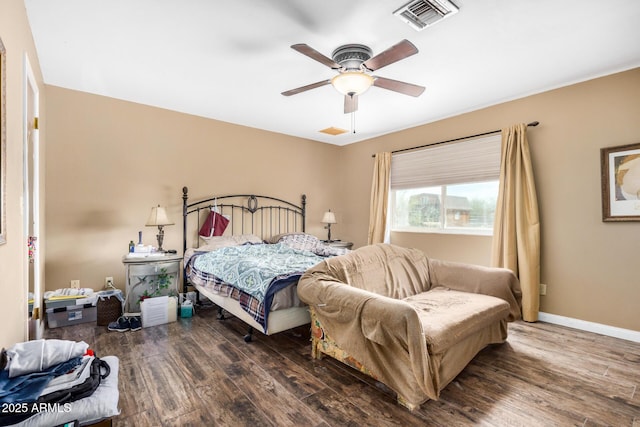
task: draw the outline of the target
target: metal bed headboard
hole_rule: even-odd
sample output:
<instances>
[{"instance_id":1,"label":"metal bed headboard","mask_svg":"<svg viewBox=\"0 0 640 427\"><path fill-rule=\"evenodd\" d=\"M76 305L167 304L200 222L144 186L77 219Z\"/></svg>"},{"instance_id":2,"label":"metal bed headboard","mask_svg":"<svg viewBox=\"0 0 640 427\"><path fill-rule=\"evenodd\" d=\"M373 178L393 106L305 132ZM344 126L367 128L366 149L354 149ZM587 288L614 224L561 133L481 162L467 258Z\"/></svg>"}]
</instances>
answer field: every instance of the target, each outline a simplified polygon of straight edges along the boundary
<instances>
[{"instance_id":1,"label":"metal bed headboard","mask_svg":"<svg viewBox=\"0 0 640 427\"><path fill-rule=\"evenodd\" d=\"M249 194L214 196L191 203L188 202L188 187L183 187L183 254L186 250L188 238L188 219L190 214L195 214L196 223L195 240L199 242L197 231L213 207L217 206L220 214L227 216L230 221L226 235L249 234L255 234L263 239L283 233L296 232L305 232L306 204L306 195L302 194L300 206L295 204L275 197L255 195Z\"/></svg>"}]
</instances>

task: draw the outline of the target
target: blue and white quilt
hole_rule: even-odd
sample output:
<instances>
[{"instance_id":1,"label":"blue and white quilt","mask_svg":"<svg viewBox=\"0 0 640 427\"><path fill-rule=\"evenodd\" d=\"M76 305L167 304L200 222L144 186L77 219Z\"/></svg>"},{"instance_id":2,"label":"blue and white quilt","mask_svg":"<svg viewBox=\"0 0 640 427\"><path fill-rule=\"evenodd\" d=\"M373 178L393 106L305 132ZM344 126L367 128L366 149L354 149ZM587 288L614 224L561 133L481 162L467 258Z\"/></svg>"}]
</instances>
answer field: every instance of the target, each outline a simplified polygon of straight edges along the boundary
<instances>
[{"instance_id":1,"label":"blue and white quilt","mask_svg":"<svg viewBox=\"0 0 640 427\"><path fill-rule=\"evenodd\" d=\"M284 243L275 244L264 244L224 247L194 257L193 266L194 273L206 280L215 277L216 280L229 284L259 301L261 307L269 307L274 293L285 286L298 279L306 270L322 261L326 258L307 251L295 249ZM261 313L253 313L247 309L262 325L266 326L268 311Z\"/></svg>"},{"instance_id":2,"label":"blue and white quilt","mask_svg":"<svg viewBox=\"0 0 640 427\"><path fill-rule=\"evenodd\" d=\"M294 274L301 274L309 268L319 263L324 258L310 252L297 250L281 243L275 244L246 245L222 248L202 255L195 260L194 267L198 270L211 274L247 293L261 300L265 297L270 284L280 276L288 276Z\"/></svg>"}]
</instances>

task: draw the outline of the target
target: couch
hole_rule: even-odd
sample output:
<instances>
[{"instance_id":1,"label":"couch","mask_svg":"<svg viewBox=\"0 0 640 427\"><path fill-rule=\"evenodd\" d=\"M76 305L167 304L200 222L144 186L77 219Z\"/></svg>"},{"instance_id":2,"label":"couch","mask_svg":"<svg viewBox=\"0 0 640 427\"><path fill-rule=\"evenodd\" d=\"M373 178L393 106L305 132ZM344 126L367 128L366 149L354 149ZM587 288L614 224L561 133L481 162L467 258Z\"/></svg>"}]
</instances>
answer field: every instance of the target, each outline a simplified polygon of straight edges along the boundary
<instances>
[{"instance_id":1,"label":"couch","mask_svg":"<svg viewBox=\"0 0 640 427\"><path fill-rule=\"evenodd\" d=\"M505 342L507 335L507 323L520 318L521 296L519 281L508 269L492 268L430 259L422 251L386 244L377 244L360 248L348 254L328 259L306 271L298 283L298 297L310 306L312 321L312 357L319 358L327 354L379 380L397 393L398 402L412 410L428 399L438 399L441 390L455 378L482 348L490 344Z\"/></svg>"}]
</instances>

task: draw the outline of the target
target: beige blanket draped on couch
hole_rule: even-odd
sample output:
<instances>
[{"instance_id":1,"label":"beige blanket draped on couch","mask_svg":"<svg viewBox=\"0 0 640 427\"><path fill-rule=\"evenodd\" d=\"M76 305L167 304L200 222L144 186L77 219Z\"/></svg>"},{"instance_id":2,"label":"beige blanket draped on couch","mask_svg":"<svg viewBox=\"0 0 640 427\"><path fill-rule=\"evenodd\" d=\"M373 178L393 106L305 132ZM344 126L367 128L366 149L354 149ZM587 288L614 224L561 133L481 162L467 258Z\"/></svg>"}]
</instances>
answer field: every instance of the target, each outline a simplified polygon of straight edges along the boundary
<instances>
[{"instance_id":1,"label":"beige blanket draped on couch","mask_svg":"<svg viewBox=\"0 0 640 427\"><path fill-rule=\"evenodd\" d=\"M506 322L520 318L520 290L518 281L511 271L429 259L420 251L382 243L361 248L349 254L324 261L307 271L298 282L298 293L301 300L309 304L312 310L312 317L317 316L324 331L339 347L360 363L378 379L397 392L401 403L410 408L414 408L427 399L437 399L440 391L460 372L479 350L488 344L503 342L507 335Z\"/></svg>"}]
</instances>

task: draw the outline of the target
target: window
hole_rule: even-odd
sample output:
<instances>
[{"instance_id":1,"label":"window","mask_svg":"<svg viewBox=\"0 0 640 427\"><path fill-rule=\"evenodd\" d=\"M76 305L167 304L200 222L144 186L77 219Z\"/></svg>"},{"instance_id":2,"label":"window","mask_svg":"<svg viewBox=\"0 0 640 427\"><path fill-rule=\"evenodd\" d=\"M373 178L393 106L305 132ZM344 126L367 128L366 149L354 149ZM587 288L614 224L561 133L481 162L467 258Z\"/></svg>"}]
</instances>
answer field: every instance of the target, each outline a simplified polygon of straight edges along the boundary
<instances>
[{"instance_id":1,"label":"window","mask_svg":"<svg viewBox=\"0 0 640 427\"><path fill-rule=\"evenodd\" d=\"M390 203L391 215L391 229L395 231L435 232L475 234L492 234L499 184L501 137L499 134L491 136L394 155L392 159Z\"/></svg>"}]
</instances>

